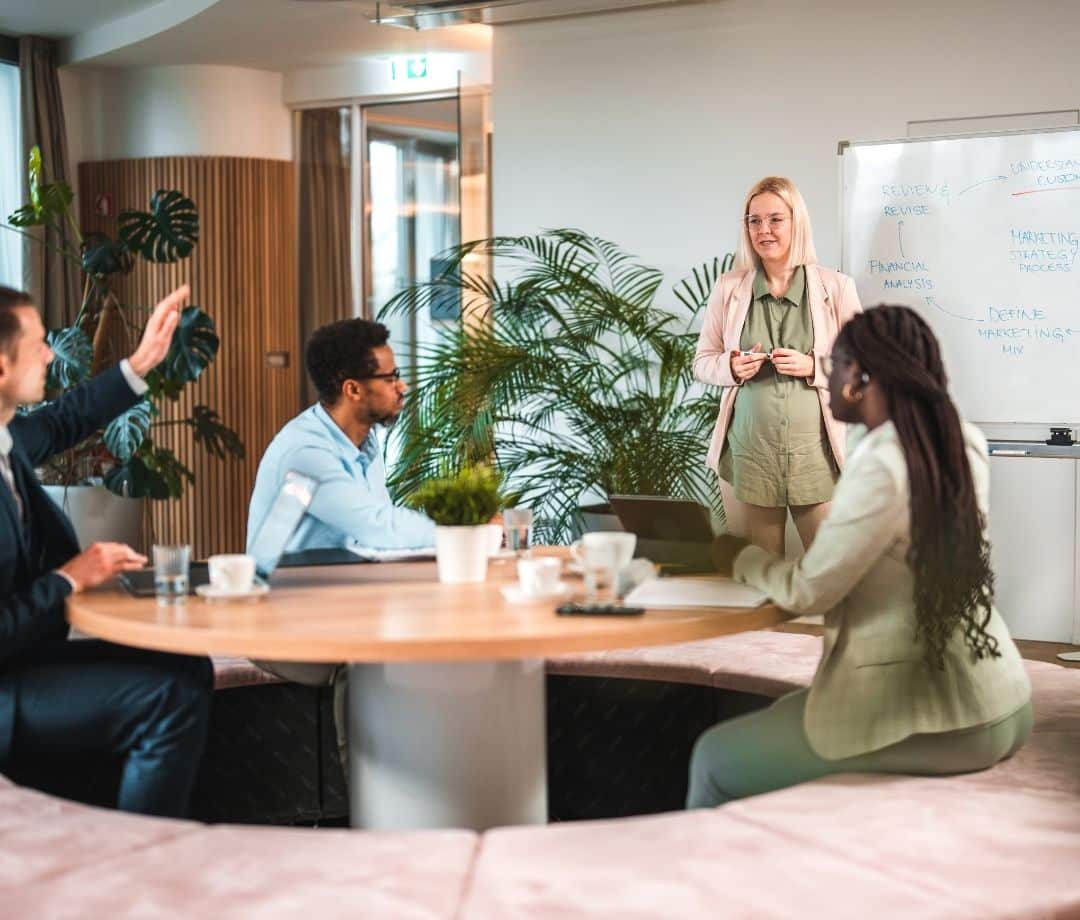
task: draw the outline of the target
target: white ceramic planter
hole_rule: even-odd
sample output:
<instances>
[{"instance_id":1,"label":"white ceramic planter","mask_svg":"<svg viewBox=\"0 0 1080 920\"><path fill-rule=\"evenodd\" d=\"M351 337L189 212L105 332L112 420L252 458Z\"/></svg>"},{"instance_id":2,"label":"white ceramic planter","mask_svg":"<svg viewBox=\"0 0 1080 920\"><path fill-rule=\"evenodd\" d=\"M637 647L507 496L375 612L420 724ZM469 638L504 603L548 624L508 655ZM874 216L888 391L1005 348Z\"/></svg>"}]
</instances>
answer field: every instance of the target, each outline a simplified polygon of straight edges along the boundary
<instances>
[{"instance_id":1,"label":"white ceramic planter","mask_svg":"<svg viewBox=\"0 0 1080 920\"><path fill-rule=\"evenodd\" d=\"M443 583L472 583L485 581L487 565L492 543L492 531L490 525L472 526L435 526L436 559L439 581Z\"/></svg>"},{"instance_id":2,"label":"white ceramic planter","mask_svg":"<svg viewBox=\"0 0 1080 920\"><path fill-rule=\"evenodd\" d=\"M66 513L73 525L81 548L85 549L95 542L121 542L138 549L141 542L141 528L144 499L119 497L102 486L75 485L66 487L46 485L44 489L51 499Z\"/></svg>"}]
</instances>

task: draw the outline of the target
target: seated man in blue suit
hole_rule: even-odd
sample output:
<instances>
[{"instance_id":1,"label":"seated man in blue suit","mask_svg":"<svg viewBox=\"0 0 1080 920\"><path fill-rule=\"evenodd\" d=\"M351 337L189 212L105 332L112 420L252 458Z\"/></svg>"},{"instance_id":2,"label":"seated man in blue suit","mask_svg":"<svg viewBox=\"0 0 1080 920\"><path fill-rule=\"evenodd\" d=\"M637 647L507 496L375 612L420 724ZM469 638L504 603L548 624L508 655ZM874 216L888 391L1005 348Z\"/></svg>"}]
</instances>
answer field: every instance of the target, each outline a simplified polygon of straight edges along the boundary
<instances>
[{"instance_id":1,"label":"seated man in blue suit","mask_svg":"<svg viewBox=\"0 0 1080 920\"><path fill-rule=\"evenodd\" d=\"M138 402L147 387L142 378L165 357L189 292L186 284L156 306L138 348L129 358L46 407L18 416L16 407L43 400L47 367L53 356L39 315L28 294L0 286L0 771L18 764L20 758L43 754L69 755L74 769L83 753L110 752L124 756L117 806L123 810L167 816L184 815L206 739L213 671L206 659L155 653L94 641L69 641L64 599L145 564L146 559L124 544L98 542L81 552L71 524L40 486L33 469L55 454L73 446Z\"/></svg>"},{"instance_id":2,"label":"seated man in blue suit","mask_svg":"<svg viewBox=\"0 0 1080 920\"><path fill-rule=\"evenodd\" d=\"M403 407L407 387L398 370L385 325L361 319L350 319L323 326L313 333L306 350L306 367L320 400L287 423L270 443L259 464L249 510L247 537L250 546L290 469L308 475L320 483L314 499L290 543L288 551L359 546L376 549L404 549L434 547L434 523L422 513L395 505L387 489L379 428L394 424ZM314 686L334 684L338 750L344 759L345 743L344 702L344 667L335 664L258 661L258 665L287 680Z\"/></svg>"}]
</instances>

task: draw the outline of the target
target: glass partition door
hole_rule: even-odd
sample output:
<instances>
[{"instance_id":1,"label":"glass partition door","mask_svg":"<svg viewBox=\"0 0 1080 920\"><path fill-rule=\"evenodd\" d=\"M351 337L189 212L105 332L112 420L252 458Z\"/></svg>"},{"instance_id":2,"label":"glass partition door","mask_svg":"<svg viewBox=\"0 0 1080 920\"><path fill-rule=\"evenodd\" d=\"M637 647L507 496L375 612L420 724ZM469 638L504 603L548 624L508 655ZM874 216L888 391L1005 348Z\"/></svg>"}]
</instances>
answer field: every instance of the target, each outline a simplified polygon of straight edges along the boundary
<instances>
[{"instance_id":1,"label":"glass partition door","mask_svg":"<svg viewBox=\"0 0 1080 920\"><path fill-rule=\"evenodd\" d=\"M440 254L461 242L457 101L449 99L369 106L364 109L365 153L365 299L366 315L374 319L393 296L411 284L430 280L442 272ZM393 316L385 319L397 363L408 381L414 379L413 369L425 345L433 341L439 324L458 321L453 309L442 314L430 312L414 316ZM386 468L393 469L400 451L393 437L387 445Z\"/></svg>"},{"instance_id":2,"label":"glass partition door","mask_svg":"<svg viewBox=\"0 0 1080 920\"><path fill-rule=\"evenodd\" d=\"M441 100L367 107L366 114L367 244L365 282L366 313L374 319L392 296L411 284L429 280L440 272L439 254L461 241L458 145L455 101ZM444 318L429 316L393 317L385 320L391 331L391 340L399 364L406 372L414 365L418 349L432 339L434 326Z\"/></svg>"}]
</instances>

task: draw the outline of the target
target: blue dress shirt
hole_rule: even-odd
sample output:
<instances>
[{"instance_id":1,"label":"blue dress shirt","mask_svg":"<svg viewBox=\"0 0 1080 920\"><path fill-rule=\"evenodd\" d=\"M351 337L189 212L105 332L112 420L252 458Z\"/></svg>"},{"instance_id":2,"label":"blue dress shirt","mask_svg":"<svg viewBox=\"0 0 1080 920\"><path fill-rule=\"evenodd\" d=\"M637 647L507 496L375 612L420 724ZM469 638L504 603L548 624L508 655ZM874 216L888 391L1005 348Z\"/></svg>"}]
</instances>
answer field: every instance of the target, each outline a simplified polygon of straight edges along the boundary
<instances>
[{"instance_id":1,"label":"blue dress shirt","mask_svg":"<svg viewBox=\"0 0 1080 920\"><path fill-rule=\"evenodd\" d=\"M434 546L434 523L421 513L394 505L387 489L379 440L373 428L359 450L319 403L314 405L287 423L269 445L260 462L249 507L247 533L248 549L281 486L285 475L290 469L311 477L319 482L314 499L288 546L289 552L318 548L358 546L375 549L401 549L424 548Z\"/></svg>"}]
</instances>

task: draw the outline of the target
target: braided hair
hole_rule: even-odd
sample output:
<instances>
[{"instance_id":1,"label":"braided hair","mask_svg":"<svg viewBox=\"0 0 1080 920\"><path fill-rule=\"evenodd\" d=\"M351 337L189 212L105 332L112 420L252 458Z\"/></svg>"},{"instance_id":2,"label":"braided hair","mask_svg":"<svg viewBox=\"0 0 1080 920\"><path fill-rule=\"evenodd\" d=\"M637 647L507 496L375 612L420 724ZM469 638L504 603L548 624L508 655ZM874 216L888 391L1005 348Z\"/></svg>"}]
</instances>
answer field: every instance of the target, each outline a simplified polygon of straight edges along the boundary
<instances>
[{"instance_id":1,"label":"braided hair","mask_svg":"<svg viewBox=\"0 0 1080 920\"><path fill-rule=\"evenodd\" d=\"M937 340L926 322L910 308L884 305L854 316L840 331L834 346L850 355L882 390L907 463L910 493L911 543L906 560L913 571L916 614L916 638L924 643L929 664L943 669L945 646L959 625L975 660L1000 656L997 640L987 632L994 595L994 579L990 564L990 547L985 535L985 518L979 509L958 412L947 391L947 380Z\"/></svg>"}]
</instances>

